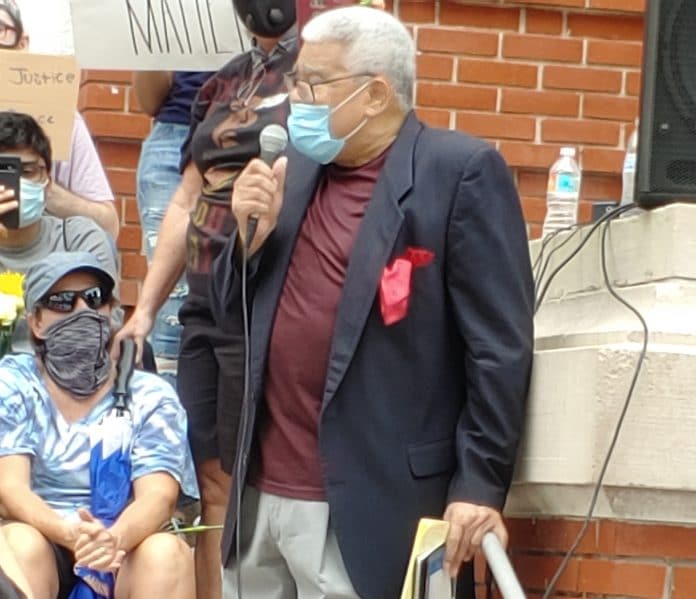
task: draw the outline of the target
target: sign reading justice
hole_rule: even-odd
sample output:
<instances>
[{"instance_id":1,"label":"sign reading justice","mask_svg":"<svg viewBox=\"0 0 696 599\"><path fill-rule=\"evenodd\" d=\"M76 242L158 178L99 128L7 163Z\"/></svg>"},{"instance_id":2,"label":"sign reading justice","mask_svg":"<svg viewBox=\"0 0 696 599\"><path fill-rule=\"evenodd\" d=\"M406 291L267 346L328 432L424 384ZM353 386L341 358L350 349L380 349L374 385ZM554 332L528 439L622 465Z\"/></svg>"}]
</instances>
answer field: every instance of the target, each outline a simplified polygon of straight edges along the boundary
<instances>
[{"instance_id":1,"label":"sign reading justice","mask_svg":"<svg viewBox=\"0 0 696 599\"><path fill-rule=\"evenodd\" d=\"M241 51L248 49L250 44L246 29L238 20L231 0L71 0L71 4L76 56L81 68L144 70L216 70Z\"/></svg>"},{"instance_id":2,"label":"sign reading justice","mask_svg":"<svg viewBox=\"0 0 696 599\"><path fill-rule=\"evenodd\" d=\"M58 160L66 160L69 156L80 81L79 72L73 57L44 55L13 51L0 51L0 111L13 111L25 113L33 116L46 132L51 141L54 158Z\"/></svg>"}]
</instances>

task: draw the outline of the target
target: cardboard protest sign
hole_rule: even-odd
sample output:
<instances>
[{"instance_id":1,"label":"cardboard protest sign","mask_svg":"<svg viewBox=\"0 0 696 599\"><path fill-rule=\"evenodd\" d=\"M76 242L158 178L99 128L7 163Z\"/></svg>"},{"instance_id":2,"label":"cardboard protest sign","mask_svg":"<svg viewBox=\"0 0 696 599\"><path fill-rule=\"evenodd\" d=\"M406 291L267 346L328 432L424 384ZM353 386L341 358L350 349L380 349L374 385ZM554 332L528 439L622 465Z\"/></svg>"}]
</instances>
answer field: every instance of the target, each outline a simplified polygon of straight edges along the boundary
<instances>
[{"instance_id":1,"label":"cardboard protest sign","mask_svg":"<svg viewBox=\"0 0 696 599\"><path fill-rule=\"evenodd\" d=\"M0 51L0 111L13 111L27 113L34 117L45 130L51 141L54 158L60 160L68 159L71 144L80 80L79 71L73 57L36 54L16 51Z\"/></svg>"},{"instance_id":2,"label":"cardboard protest sign","mask_svg":"<svg viewBox=\"0 0 696 599\"><path fill-rule=\"evenodd\" d=\"M154 70L216 70L241 51L249 50L250 42L246 29L238 21L232 0L71 0L72 17L76 57L81 67L99 69Z\"/></svg>"}]
</instances>

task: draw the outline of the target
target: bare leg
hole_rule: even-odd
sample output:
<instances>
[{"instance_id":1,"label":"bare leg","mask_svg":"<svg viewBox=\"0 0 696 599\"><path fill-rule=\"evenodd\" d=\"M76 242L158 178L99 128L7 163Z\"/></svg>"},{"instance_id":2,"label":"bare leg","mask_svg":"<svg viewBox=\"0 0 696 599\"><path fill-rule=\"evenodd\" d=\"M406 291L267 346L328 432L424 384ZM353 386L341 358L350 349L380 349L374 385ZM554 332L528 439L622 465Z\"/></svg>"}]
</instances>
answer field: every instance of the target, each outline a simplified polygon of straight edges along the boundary
<instances>
[{"instance_id":1,"label":"bare leg","mask_svg":"<svg viewBox=\"0 0 696 599\"><path fill-rule=\"evenodd\" d=\"M147 538L137 547L126 556L117 577L115 593L116 599L151 599L157 597L169 599L195 599L195 587L192 551L184 541L170 533L156 533Z\"/></svg>"},{"instance_id":2,"label":"bare leg","mask_svg":"<svg viewBox=\"0 0 696 599\"><path fill-rule=\"evenodd\" d=\"M222 470L219 458L203 462L199 465L197 472L201 496L201 523L207 525L219 525L224 523L231 483L231 477ZM196 587L198 599L222 599L221 561L220 545L222 536L220 531L211 531L198 534L196 539L195 554Z\"/></svg>"},{"instance_id":3,"label":"bare leg","mask_svg":"<svg viewBox=\"0 0 696 599\"><path fill-rule=\"evenodd\" d=\"M7 543L21 571L27 579L32 595L35 599L54 599L58 596L59 582L55 554L48 540L39 532L29 525L20 523L11 523L2 528Z\"/></svg>"},{"instance_id":4,"label":"bare leg","mask_svg":"<svg viewBox=\"0 0 696 599\"><path fill-rule=\"evenodd\" d=\"M13 552L8 543L3 531L0 527L0 566L2 570L12 581L27 597L27 599L33 599L33 594L28 582L15 557Z\"/></svg>"}]
</instances>

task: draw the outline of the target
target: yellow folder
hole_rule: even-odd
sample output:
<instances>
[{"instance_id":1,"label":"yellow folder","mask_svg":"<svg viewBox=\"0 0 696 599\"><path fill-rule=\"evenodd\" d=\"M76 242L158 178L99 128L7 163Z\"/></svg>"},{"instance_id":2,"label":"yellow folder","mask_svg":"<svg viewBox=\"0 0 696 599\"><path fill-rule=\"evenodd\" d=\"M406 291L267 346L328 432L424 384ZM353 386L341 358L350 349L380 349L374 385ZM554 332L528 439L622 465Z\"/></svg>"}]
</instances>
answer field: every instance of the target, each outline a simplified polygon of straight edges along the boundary
<instances>
[{"instance_id":1,"label":"yellow folder","mask_svg":"<svg viewBox=\"0 0 696 599\"><path fill-rule=\"evenodd\" d=\"M449 523L441 520L423 518L419 522L415 537L411 554L409 559L408 566L400 599L414 599L414 570L417 557L425 552L432 551L445 542L449 529Z\"/></svg>"}]
</instances>

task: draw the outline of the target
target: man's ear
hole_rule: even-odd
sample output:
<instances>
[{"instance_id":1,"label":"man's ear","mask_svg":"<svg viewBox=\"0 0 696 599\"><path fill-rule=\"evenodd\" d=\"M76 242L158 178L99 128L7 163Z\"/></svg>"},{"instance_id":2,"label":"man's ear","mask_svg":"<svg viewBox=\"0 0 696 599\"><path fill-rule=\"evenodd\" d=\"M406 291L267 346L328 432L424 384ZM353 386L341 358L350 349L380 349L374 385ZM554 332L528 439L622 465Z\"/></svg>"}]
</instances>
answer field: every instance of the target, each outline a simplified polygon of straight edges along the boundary
<instances>
[{"instance_id":1,"label":"man's ear","mask_svg":"<svg viewBox=\"0 0 696 599\"><path fill-rule=\"evenodd\" d=\"M23 34L20 39L18 44L17 45L17 49L20 50L28 50L29 46L29 37L27 34Z\"/></svg>"},{"instance_id":2,"label":"man's ear","mask_svg":"<svg viewBox=\"0 0 696 599\"><path fill-rule=\"evenodd\" d=\"M375 116L383 112L392 102L394 95L394 91L392 86L387 80L380 76L376 76L370 83L368 88L370 96L366 112L367 116Z\"/></svg>"}]
</instances>

